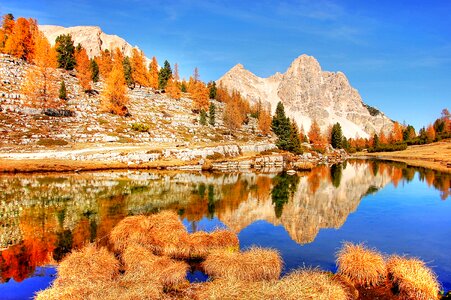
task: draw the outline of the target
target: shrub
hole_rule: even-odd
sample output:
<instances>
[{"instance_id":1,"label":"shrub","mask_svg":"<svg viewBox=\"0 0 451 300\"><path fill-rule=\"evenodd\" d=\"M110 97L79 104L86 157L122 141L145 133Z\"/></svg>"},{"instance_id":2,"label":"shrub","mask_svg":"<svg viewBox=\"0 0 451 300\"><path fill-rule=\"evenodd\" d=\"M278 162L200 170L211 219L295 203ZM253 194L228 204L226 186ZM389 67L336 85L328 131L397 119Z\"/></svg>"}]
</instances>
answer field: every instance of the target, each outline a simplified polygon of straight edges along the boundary
<instances>
[{"instance_id":1,"label":"shrub","mask_svg":"<svg viewBox=\"0 0 451 300\"><path fill-rule=\"evenodd\" d=\"M148 132L150 128L151 127L147 124L139 123L134 123L131 125L131 129L135 131L142 132Z\"/></svg>"},{"instance_id":2,"label":"shrub","mask_svg":"<svg viewBox=\"0 0 451 300\"><path fill-rule=\"evenodd\" d=\"M38 140L37 145L44 146L64 146L68 144L68 142L64 140L60 139L43 138Z\"/></svg>"},{"instance_id":3,"label":"shrub","mask_svg":"<svg viewBox=\"0 0 451 300\"><path fill-rule=\"evenodd\" d=\"M214 152L214 154L210 155L209 155L205 158L212 160L216 160L223 159L224 157L224 155L218 152Z\"/></svg>"},{"instance_id":4,"label":"shrub","mask_svg":"<svg viewBox=\"0 0 451 300\"><path fill-rule=\"evenodd\" d=\"M388 261L387 266L389 277L403 298L415 300L432 299L439 299L438 295L440 288L437 278L431 269L427 267L423 261L413 258L410 259L397 256L393 256Z\"/></svg>"},{"instance_id":5,"label":"shrub","mask_svg":"<svg viewBox=\"0 0 451 300\"><path fill-rule=\"evenodd\" d=\"M345 243L337 255L337 259L338 273L341 275L346 277L355 284L363 286L375 286L381 283L386 278L386 264L384 258L381 254L374 250L366 248L363 244L359 244L355 245L351 243Z\"/></svg>"},{"instance_id":6,"label":"shrub","mask_svg":"<svg viewBox=\"0 0 451 300\"><path fill-rule=\"evenodd\" d=\"M407 143L399 143L395 144L383 144L376 147L372 147L368 148L368 152L372 153L373 152L386 152L401 151L407 149Z\"/></svg>"}]
</instances>

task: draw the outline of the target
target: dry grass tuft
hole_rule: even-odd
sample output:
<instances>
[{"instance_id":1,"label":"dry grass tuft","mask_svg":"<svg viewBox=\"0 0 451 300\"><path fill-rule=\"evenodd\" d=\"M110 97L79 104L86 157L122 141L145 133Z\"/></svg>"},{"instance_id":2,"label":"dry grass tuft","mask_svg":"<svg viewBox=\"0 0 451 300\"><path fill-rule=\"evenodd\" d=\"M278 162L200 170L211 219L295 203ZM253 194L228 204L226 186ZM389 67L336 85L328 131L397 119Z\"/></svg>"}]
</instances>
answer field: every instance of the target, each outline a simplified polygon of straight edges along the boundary
<instances>
[{"instance_id":1,"label":"dry grass tuft","mask_svg":"<svg viewBox=\"0 0 451 300\"><path fill-rule=\"evenodd\" d=\"M236 234L230 231L226 230L216 230L210 233L200 231L189 235L189 245L188 258L195 259L205 259L210 252L214 250L222 249L231 251L239 249L239 242L238 238Z\"/></svg>"},{"instance_id":2,"label":"dry grass tuft","mask_svg":"<svg viewBox=\"0 0 451 300\"><path fill-rule=\"evenodd\" d=\"M389 277L393 282L393 283L398 289L401 296L406 299L420 300L427 299L437 299L439 298L438 294L440 290L440 286L434 273L431 269L426 266L424 262L418 259L412 258L409 259L398 256L393 256L388 261L387 266Z\"/></svg>"},{"instance_id":3,"label":"dry grass tuft","mask_svg":"<svg viewBox=\"0 0 451 300\"><path fill-rule=\"evenodd\" d=\"M343 300L351 298L346 288L340 283L334 279L333 274L314 269L306 269L294 271L277 282L275 294L278 299L294 300L297 299L324 299Z\"/></svg>"},{"instance_id":4,"label":"dry grass tuft","mask_svg":"<svg viewBox=\"0 0 451 300\"><path fill-rule=\"evenodd\" d=\"M346 289L339 283L333 280L333 276L327 273L316 270L299 270L288 275L280 280L262 281L251 282L239 280L235 278L224 278L216 279L203 285L201 289L197 290L197 295L198 299L215 299L236 300L240 299L255 300L265 299L296 300L302 299L339 300L349 299Z\"/></svg>"},{"instance_id":5,"label":"dry grass tuft","mask_svg":"<svg viewBox=\"0 0 451 300\"><path fill-rule=\"evenodd\" d=\"M210 253L202 264L203 268L207 274L216 278L220 278L233 279L245 281L275 280L279 278L282 267L282 260L278 251L270 249L255 248L242 252L219 250Z\"/></svg>"},{"instance_id":6,"label":"dry grass tuft","mask_svg":"<svg viewBox=\"0 0 451 300\"><path fill-rule=\"evenodd\" d=\"M121 254L129 245L139 245L144 246L158 255L166 255L173 256L172 254L177 251L179 245L187 242L188 234L177 214L171 211L164 211L157 214L149 216L133 216L123 219L112 231L110 235L110 240L113 245L114 250Z\"/></svg>"},{"instance_id":7,"label":"dry grass tuft","mask_svg":"<svg viewBox=\"0 0 451 300\"><path fill-rule=\"evenodd\" d=\"M384 258L381 254L374 250L366 248L363 244L359 244L355 245L351 243L345 243L340 251L338 252L337 257L338 273L341 275L346 277L355 284L363 286L375 286L383 282L386 277L386 264Z\"/></svg>"},{"instance_id":8,"label":"dry grass tuft","mask_svg":"<svg viewBox=\"0 0 451 300\"><path fill-rule=\"evenodd\" d=\"M37 294L37 299L87 299L85 298L100 299L98 296L99 291L104 291L110 288L114 284L115 280L119 273L119 263L112 253L108 252L107 248L99 248L94 245L88 245L82 249L74 251L69 255L65 257L58 267L58 277L50 288Z\"/></svg>"},{"instance_id":9,"label":"dry grass tuft","mask_svg":"<svg viewBox=\"0 0 451 300\"><path fill-rule=\"evenodd\" d=\"M147 249L138 245L130 245L124 252L122 259L124 263L125 273L121 280L121 285L125 287L144 284L146 285L156 283L168 289L175 288L187 284L186 276L189 266L184 262L171 259L167 257L163 257L157 256Z\"/></svg>"}]
</instances>

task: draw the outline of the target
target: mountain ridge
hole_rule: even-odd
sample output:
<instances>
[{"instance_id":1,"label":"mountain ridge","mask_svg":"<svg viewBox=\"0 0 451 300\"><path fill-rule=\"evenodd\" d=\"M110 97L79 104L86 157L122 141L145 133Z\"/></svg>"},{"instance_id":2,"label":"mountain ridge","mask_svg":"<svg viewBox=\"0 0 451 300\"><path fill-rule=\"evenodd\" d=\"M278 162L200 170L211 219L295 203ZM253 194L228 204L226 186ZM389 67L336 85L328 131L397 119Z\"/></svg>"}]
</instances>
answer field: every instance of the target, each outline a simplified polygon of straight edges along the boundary
<instances>
[{"instance_id":1,"label":"mountain ridge","mask_svg":"<svg viewBox=\"0 0 451 300\"><path fill-rule=\"evenodd\" d=\"M358 137L367 138L375 133L379 134L382 129L387 135L393 126L393 121L386 117L384 113L378 110L376 114L372 115L356 89L351 86L344 72L335 72L323 71L318 61L312 56L302 54L294 60L283 74L277 72L273 75L265 78L259 77L248 70L241 64L237 64L215 82L229 91L236 90L252 103L261 102L271 106L273 113L279 100L284 104L287 115L295 120L307 132L313 120L318 122L324 133L328 126L337 122L341 124L345 136L354 138Z\"/></svg>"}]
</instances>

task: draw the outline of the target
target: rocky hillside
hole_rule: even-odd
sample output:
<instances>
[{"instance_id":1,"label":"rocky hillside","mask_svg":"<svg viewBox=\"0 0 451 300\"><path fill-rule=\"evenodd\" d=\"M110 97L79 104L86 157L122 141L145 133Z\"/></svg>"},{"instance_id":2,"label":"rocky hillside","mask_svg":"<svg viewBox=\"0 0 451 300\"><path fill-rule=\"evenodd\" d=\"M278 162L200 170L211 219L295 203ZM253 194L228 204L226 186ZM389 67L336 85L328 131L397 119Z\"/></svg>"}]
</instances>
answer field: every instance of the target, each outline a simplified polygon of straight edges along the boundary
<instances>
[{"instance_id":1,"label":"rocky hillside","mask_svg":"<svg viewBox=\"0 0 451 300\"><path fill-rule=\"evenodd\" d=\"M234 143L241 145L248 144L268 143L271 139L258 135L256 119L251 118L248 124L232 135L223 125L222 120L224 105L215 101L216 108L216 124L203 126L199 124L199 115L191 111L192 100L185 95L179 100L175 100L164 94L159 94L148 88L136 88L127 92L130 100L127 106L131 117L122 117L103 112L100 108L100 95L103 89L103 83L96 83L90 93L83 92L73 72L64 71L59 69L55 70L58 80L65 80L68 92L68 100L63 102L62 109L72 112L70 116L63 117L43 114L41 109L27 107L24 102L24 98L20 91L21 85L26 72L31 66L23 61L6 55L0 55L0 148L4 151L11 151L44 149L55 146L71 149L78 147L85 147L90 144L99 147L104 143L126 145L146 144L158 148L177 147L213 146Z\"/></svg>"},{"instance_id":2,"label":"rocky hillside","mask_svg":"<svg viewBox=\"0 0 451 300\"><path fill-rule=\"evenodd\" d=\"M381 129L387 132L392 129L393 123L387 116L378 110L367 106L362 100L357 90L352 87L344 74L340 72L335 73L322 70L317 60L313 56L302 55L295 59L284 74L279 73L267 78L261 78L247 70L240 64L236 65L216 82L229 90L236 90L252 102L261 101L270 105L273 113L279 100L284 104L287 115L295 119L299 126L303 126L306 131L310 128L311 123L314 118L325 132L329 125L338 122L342 125L344 135L348 137L361 137L366 138L375 133L379 133Z\"/></svg>"},{"instance_id":3,"label":"rocky hillside","mask_svg":"<svg viewBox=\"0 0 451 300\"><path fill-rule=\"evenodd\" d=\"M41 30L52 45L55 43L57 36L64 34L70 34L73 40L75 45L79 44L86 49L88 56L91 58L99 55L101 50L111 50L117 48L121 49L126 56L131 56L133 48L139 48L132 46L122 38L116 35L110 35L103 32L100 27L94 26L82 26L66 27L51 25L39 25L39 29Z\"/></svg>"}]
</instances>

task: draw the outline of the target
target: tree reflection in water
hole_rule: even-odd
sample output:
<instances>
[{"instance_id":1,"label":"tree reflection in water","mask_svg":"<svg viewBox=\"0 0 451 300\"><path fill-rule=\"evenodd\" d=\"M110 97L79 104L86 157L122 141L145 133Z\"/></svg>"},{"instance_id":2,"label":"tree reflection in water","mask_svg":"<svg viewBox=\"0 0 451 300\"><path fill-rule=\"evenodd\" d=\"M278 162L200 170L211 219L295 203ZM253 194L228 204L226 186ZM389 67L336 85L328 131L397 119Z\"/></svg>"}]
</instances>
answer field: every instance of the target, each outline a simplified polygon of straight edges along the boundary
<instances>
[{"instance_id":1,"label":"tree reflection in water","mask_svg":"<svg viewBox=\"0 0 451 300\"><path fill-rule=\"evenodd\" d=\"M112 172L66 175L16 175L0 176L0 250L0 263L1 281L6 282L12 278L18 282L34 273L35 267L58 261L72 249L80 247L87 243L95 241L106 246L108 233L122 219L128 215L148 214L165 209L172 209L194 226L203 218L216 219L238 232L258 220L264 220L275 225L283 225L291 238L301 245L313 241L321 228L340 228L349 214L355 211L363 197L371 193L375 193L392 181L394 187L399 187L412 181L417 173L420 181L440 191L440 197L444 200L450 196L451 174L420 168L413 168L400 163L388 163L376 160L368 161L360 160L329 167L323 166L315 168L310 172L296 174L291 176L286 173L274 174L263 174L249 173L243 174Z\"/></svg>"}]
</instances>

